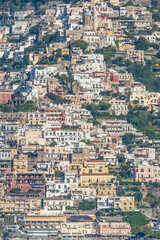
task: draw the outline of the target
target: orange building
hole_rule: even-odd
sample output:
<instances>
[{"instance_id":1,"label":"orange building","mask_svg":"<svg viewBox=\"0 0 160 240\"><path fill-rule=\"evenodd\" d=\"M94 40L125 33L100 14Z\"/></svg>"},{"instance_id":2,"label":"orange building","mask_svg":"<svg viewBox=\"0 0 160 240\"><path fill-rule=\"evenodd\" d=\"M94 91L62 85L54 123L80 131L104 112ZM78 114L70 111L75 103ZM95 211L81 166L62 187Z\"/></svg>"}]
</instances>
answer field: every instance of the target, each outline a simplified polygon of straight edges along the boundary
<instances>
[{"instance_id":1,"label":"orange building","mask_svg":"<svg viewBox=\"0 0 160 240\"><path fill-rule=\"evenodd\" d=\"M12 91L7 90L9 91L5 90L3 91L1 91L0 94L0 104L4 104L9 102L7 101L10 101L12 98L12 93L13 95Z\"/></svg>"}]
</instances>

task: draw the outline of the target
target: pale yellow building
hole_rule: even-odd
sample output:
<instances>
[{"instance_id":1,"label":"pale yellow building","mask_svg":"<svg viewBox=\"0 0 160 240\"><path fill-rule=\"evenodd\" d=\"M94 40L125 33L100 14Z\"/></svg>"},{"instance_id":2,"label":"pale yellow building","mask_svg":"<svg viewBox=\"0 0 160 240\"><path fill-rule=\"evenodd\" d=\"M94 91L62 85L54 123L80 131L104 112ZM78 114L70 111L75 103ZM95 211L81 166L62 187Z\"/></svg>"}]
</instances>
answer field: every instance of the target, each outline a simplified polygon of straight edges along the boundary
<instances>
[{"instance_id":1,"label":"pale yellow building","mask_svg":"<svg viewBox=\"0 0 160 240\"><path fill-rule=\"evenodd\" d=\"M56 229L58 230L56 231L61 230L61 223L65 223L67 219L67 217L65 216L48 216L44 215L34 216L33 215L31 216L27 215L29 216L26 216L25 227L25 229L29 229L27 228L34 229L46 229L51 228Z\"/></svg>"},{"instance_id":2,"label":"pale yellow building","mask_svg":"<svg viewBox=\"0 0 160 240\"><path fill-rule=\"evenodd\" d=\"M108 168L105 161L103 160L89 160L85 162L84 162L83 166L80 172L80 175L85 174L97 174L99 173L108 174Z\"/></svg>"},{"instance_id":3,"label":"pale yellow building","mask_svg":"<svg viewBox=\"0 0 160 240\"><path fill-rule=\"evenodd\" d=\"M97 196L107 196L112 197L116 196L117 192L117 188L119 184L116 180L114 183L101 183L97 185Z\"/></svg>"},{"instance_id":4,"label":"pale yellow building","mask_svg":"<svg viewBox=\"0 0 160 240\"><path fill-rule=\"evenodd\" d=\"M138 104L143 106L156 105L157 105L160 99L160 93L152 92L143 92L145 93L137 94L132 94L130 97L130 102L132 102L136 100L137 102L138 100Z\"/></svg>"},{"instance_id":5,"label":"pale yellow building","mask_svg":"<svg viewBox=\"0 0 160 240\"><path fill-rule=\"evenodd\" d=\"M113 182L115 181L116 177L111 174L108 173L108 168L105 161L103 160L89 160L86 162L84 162L83 166L80 171L80 186L83 187L93 187L91 186L97 187L99 183L100 184L107 183L112 181Z\"/></svg>"},{"instance_id":6,"label":"pale yellow building","mask_svg":"<svg viewBox=\"0 0 160 240\"><path fill-rule=\"evenodd\" d=\"M144 57L144 51L140 50L128 49L126 53L126 58L132 62L139 62L143 64L145 64Z\"/></svg>"},{"instance_id":7,"label":"pale yellow building","mask_svg":"<svg viewBox=\"0 0 160 240\"><path fill-rule=\"evenodd\" d=\"M62 42L58 43L53 43L49 44L49 53L51 53L58 49L65 48L67 47L67 42L63 43Z\"/></svg>"},{"instance_id":8,"label":"pale yellow building","mask_svg":"<svg viewBox=\"0 0 160 240\"><path fill-rule=\"evenodd\" d=\"M41 199L39 198L26 198L28 199L22 198L16 198L12 199L8 198L1 198L0 201L0 212L4 212L2 213L9 212L22 212L26 213L29 212L38 213L40 211L41 205Z\"/></svg>"},{"instance_id":9,"label":"pale yellow building","mask_svg":"<svg viewBox=\"0 0 160 240\"><path fill-rule=\"evenodd\" d=\"M27 172L28 170L28 155L22 154L21 154L17 160L16 157L13 161L13 171L18 172Z\"/></svg>"},{"instance_id":10,"label":"pale yellow building","mask_svg":"<svg viewBox=\"0 0 160 240\"><path fill-rule=\"evenodd\" d=\"M119 0L110 0L110 4L114 6L119 6L120 5Z\"/></svg>"}]
</instances>

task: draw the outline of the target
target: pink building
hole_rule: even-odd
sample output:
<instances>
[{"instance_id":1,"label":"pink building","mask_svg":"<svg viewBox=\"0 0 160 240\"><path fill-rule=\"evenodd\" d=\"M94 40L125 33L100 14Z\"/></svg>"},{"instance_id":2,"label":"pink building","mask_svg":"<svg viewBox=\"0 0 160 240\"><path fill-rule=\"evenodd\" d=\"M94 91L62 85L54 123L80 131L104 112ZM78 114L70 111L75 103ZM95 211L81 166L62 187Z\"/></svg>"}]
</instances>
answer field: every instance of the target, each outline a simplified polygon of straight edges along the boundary
<instances>
[{"instance_id":1,"label":"pink building","mask_svg":"<svg viewBox=\"0 0 160 240\"><path fill-rule=\"evenodd\" d=\"M51 93L56 94L61 93L62 95L63 91L63 86L59 84L59 82L55 79L48 81L47 85L47 89L48 93Z\"/></svg>"},{"instance_id":2,"label":"pink building","mask_svg":"<svg viewBox=\"0 0 160 240\"><path fill-rule=\"evenodd\" d=\"M130 236L131 234L131 228L129 223L121 222L102 222L104 223L100 222L102 223L98 223L97 230L97 234L103 236L110 236L108 235L117 236Z\"/></svg>"},{"instance_id":3,"label":"pink building","mask_svg":"<svg viewBox=\"0 0 160 240\"><path fill-rule=\"evenodd\" d=\"M145 165L140 165L138 166L133 166L131 169L131 177L133 177L135 181L144 182L160 182L159 170L159 166Z\"/></svg>"}]
</instances>

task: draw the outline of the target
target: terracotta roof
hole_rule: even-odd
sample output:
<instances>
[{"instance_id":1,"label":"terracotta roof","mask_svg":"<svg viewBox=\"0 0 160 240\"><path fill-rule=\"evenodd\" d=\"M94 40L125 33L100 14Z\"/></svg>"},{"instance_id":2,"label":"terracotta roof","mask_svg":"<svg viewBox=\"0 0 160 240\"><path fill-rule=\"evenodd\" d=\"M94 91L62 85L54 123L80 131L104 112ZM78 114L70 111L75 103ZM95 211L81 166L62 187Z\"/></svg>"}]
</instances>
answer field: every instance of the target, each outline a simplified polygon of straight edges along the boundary
<instances>
[{"instance_id":1,"label":"terracotta roof","mask_svg":"<svg viewBox=\"0 0 160 240\"><path fill-rule=\"evenodd\" d=\"M45 200L63 200L63 197L44 197L46 198L42 198Z\"/></svg>"},{"instance_id":2,"label":"terracotta roof","mask_svg":"<svg viewBox=\"0 0 160 240\"><path fill-rule=\"evenodd\" d=\"M105 175L110 176L112 176L112 174L104 173L84 173L79 176L98 176L96 175L101 176L107 176Z\"/></svg>"},{"instance_id":3,"label":"terracotta roof","mask_svg":"<svg viewBox=\"0 0 160 240\"><path fill-rule=\"evenodd\" d=\"M106 162L103 160L89 160L86 162Z\"/></svg>"}]
</instances>

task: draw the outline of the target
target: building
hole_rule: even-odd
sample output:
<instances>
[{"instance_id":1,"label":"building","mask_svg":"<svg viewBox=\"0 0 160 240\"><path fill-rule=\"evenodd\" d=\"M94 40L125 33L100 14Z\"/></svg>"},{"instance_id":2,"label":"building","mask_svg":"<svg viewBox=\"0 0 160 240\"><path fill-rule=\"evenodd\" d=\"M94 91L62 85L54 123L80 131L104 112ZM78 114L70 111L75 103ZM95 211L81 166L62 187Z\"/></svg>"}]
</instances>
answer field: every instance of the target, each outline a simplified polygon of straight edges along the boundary
<instances>
[{"instance_id":1,"label":"building","mask_svg":"<svg viewBox=\"0 0 160 240\"><path fill-rule=\"evenodd\" d=\"M116 183L101 183L97 184L97 196L105 196L114 197L117 193L118 182L114 182Z\"/></svg>"},{"instance_id":2,"label":"building","mask_svg":"<svg viewBox=\"0 0 160 240\"><path fill-rule=\"evenodd\" d=\"M159 166L155 166L143 163L143 164L136 166L131 167L130 173L131 175L131 177L133 177L135 181L142 182L160 182L160 178L159 171L160 171Z\"/></svg>"},{"instance_id":3,"label":"building","mask_svg":"<svg viewBox=\"0 0 160 240\"><path fill-rule=\"evenodd\" d=\"M111 104L110 110L117 115L122 115L120 114L125 115L128 113L128 104L127 106L126 100L118 100L113 98L113 99L108 102Z\"/></svg>"},{"instance_id":4,"label":"building","mask_svg":"<svg viewBox=\"0 0 160 240\"><path fill-rule=\"evenodd\" d=\"M66 124L65 123L65 110L57 109L40 109L39 111L35 112L29 112L27 113L27 117L28 123L33 125L40 124L56 122L58 122L62 125Z\"/></svg>"},{"instance_id":5,"label":"building","mask_svg":"<svg viewBox=\"0 0 160 240\"><path fill-rule=\"evenodd\" d=\"M153 105L157 105L159 101L160 97L160 93L153 92L149 92L143 91L145 92L142 92L138 94L136 92L134 93L133 91L130 97L130 102L133 102L133 104L135 100L139 105L145 106L149 106L149 107Z\"/></svg>"},{"instance_id":6,"label":"building","mask_svg":"<svg viewBox=\"0 0 160 240\"><path fill-rule=\"evenodd\" d=\"M97 229L97 234L101 236L101 237L112 236L120 237L129 236L131 235L131 228L129 223L121 222L99 222L96 229Z\"/></svg>"},{"instance_id":7,"label":"building","mask_svg":"<svg viewBox=\"0 0 160 240\"><path fill-rule=\"evenodd\" d=\"M24 227L24 231L27 232L32 230L34 232L35 228L36 229L40 231L43 230L44 232L45 228L47 232L48 228L51 232L54 228L54 232L55 230L57 234L61 229L61 223L65 223L67 219L67 217L65 216L47 216L43 215L37 216L31 215L33 216L26 216Z\"/></svg>"},{"instance_id":8,"label":"building","mask_svg":"<svg viewBox=\"0 0 160 240\"><path fill-rule=\"evenodd\" d=\"M12 93L13 95L12 91L10 91L4 90L0 92L0 104L5 104L12 100Z\"/></svg>"},{"instance_id":9,"label":"building","mask_svg":"<svg viewBox=\"0 0 160 240\"><path fill-rule=\"evenodd\" d=\"M143 64L144 65L145 64L144 57L144 51L140 50L128 49L126 53L126 59L130 60L132 62L139 62Z\"/></svg>"},{"instance_id":10,"label":"building","mask_svg":"<svg viewBox=\"0 0 160 240\"><path fill-rule=\"evenodd\" d=\"M15 198L11 197L9 198L1 198L0 201L0 212L2 213L11 212L9 213L19 212L28 213L26 212L34 213L38 213L40 211L41 205L41 199L39 198Z\"/></svg>"},{"instance_id":11,"label":"building","mask_svg":"<svg viewBox=\"0 0 160 240\"><path fill-rule=\"evenodd\" d=\"M28 170L28 155L25 155L23 154L18 156L20 157L16 159L17 158L14 158L13 163L13 171L18 172L27 172Z\"/></svg>"},{"instance_id":12,"label":"building","mask_svg":"<svg viewBox=\"0 0 160 240\"><path fill-rule=\"evenodd\" d=\"M95 234L96 234L96 229L92 226L94 226L94 219L92 217L83 215L80 215L76 216L72 216L67 219L66 223L62 223L61 226L61 233L63 237L86 237L91 236Z\"/></svg>"},{"instance_id":13,"label":"building","mask_svg":"<svg viewBox=\"0 0 160 240\"><path fill-rule=\"evenodd\" d=\"M20 172L22 173L8 173L6 177L6 180L7 192L19 192L19 191L23 193L32 192L30 191L34 192L45 193L45 187L46 183L45 181L44 174L43 173L29 172L24 172L26 173Z\"/></svg>"},{"instance_id":14,"label":"building","mask_svg":"<svg viewBox=\"0 0 160 240\"><path fill-rule=\"evenodd\" d=\"M125 212L134 211L135 204L134 201L134 197L126 197L116 196L112 197L104 196L98 196L97 201L97 207L98 211L100 209L111 208L120 209Z\"/></svg>"},{"instance_id":15,"label":"building","mask_svg":"<svg viewBox=\"0 0 160 240\"><path fill-rule=\"evenodd\" d=\"M99 184L107 183L112 181L112 179L115 179L115 175L114 177L113 175L108 173L108 167L106 166L106 162L102 160L90 160L84 164L86 165L81 169L80 174L80 186L83 187L91 187L96 186Z\"/></svg>"},{"instance_id":16,"label":"building","mask_svg":"<svg viewBox=\"0 0 160 240\"><path fill-rule=\"evenodd\" d=\"M19 122L23 124L25 123L27 119L26 114L26 113L19 112L15 113L14 112L10 113L9 112L5 113L0 112L0 122Z\"/></svg>"}]
</instances>

